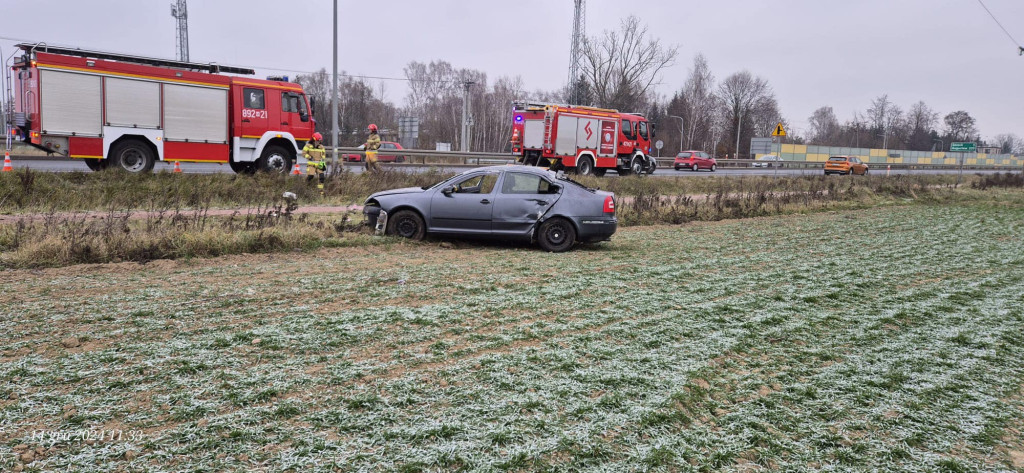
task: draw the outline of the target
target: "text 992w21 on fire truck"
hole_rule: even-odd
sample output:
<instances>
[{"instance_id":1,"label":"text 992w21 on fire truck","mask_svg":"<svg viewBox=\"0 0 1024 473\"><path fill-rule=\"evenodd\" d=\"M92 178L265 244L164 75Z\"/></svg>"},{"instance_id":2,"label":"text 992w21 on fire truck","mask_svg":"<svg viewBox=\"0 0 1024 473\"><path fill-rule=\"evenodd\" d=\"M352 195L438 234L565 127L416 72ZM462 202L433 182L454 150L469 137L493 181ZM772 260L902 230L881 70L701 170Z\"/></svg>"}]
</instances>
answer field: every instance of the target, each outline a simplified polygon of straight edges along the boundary
<instances>
[{"instance_id":1,"label":"text 992w21 on fire truck","mask_svg":"<svg viewBox=\"0 0 1024 473\"><path fill-rule=\"evenodd\" d=\"M237 76L255 74L252 69L194 63L23 43L17 46L24 52L14 60L12 68L15 96L13 123L26 143L50 153L83 160L93 171L115 166L130 172L150 172L157 161L227 163L238 174L260 171L287 173L314 132L315 123L309 102L301 86L282 77L265 80Z\"/></svg>"}]
</instances>

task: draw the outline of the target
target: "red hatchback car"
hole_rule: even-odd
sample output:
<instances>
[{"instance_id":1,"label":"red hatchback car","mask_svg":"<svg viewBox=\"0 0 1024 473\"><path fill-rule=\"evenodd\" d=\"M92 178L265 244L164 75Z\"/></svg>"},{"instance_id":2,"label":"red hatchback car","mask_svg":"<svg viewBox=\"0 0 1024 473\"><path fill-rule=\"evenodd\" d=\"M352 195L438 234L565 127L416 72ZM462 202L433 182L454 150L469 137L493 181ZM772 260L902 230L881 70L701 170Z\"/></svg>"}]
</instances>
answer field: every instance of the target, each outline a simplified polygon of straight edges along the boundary
<instances>
[{"instance_id":1,"label":"red hatchback car","mask_svg":"<svg viewBox=\"0 0 1024 473\"><path fill-rule=\"evenodd\" d=\"M708 169L713 172L717 169L717 162L715 158L708 155L708 153L701 151L685 151L678 154L674 161L674 169L678 171L685 168L696 172L700 169Z\"/></svg>"},{"instance_id":2,"label":"red hatchback car","mask_svg":"<svg viewBox=\"0 0 1024 473\"><path fill-rule=\"evenodd\" d=\"M383 141L381 145L378 156L378 162L396 162L400 163L406 161L406 157L404 156L387 155L382 153L396 150L400 150L404 149L398 142L389 142ZM348 154L344 156L344 160L351 162L359 162L363 160L363 155L359 154ZM364 145L360 145L359 149L364 149Z\"/></svg>"}]
</instances>

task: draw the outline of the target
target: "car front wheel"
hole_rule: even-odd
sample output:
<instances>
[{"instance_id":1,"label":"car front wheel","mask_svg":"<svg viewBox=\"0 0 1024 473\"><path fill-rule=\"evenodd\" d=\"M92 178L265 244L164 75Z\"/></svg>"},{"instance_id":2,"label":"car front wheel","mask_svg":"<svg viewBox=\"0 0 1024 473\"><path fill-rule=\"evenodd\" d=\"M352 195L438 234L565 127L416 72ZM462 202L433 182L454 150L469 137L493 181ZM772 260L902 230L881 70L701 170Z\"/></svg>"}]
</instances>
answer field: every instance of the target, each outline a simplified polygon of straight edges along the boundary
<instances>
[{"instance_id":1,"label":"car front wheel","mask_svg":"<svg viewBox=\"0 0 1024 473\"><path fill-rule=\"evenodd\" d=\"M568 221L562 218L554 218L544 222L541 226L538 233L538 242L543 249L550 252L563 252L569 250L575 242L576 236L576 232L572 224Z\"/></svg>"},{"instance_id":2,"label":"car front wheel","mask_svg":"<svg viewBox=\"0 0 1024 473\"><path fill-rule=\"evenodd\" d=\"M717 167L717 165L715 164L713 164L710 169L711 172L715 172Z\"/></svg>"},{"instance_id":3,"label":"car front wheel","mask_svg":"<svg viewBox=\"0 0 1024 473\"><path fill-rule=\"evenodd\" d=\"M423 220L418 213L410 210L401 210L388 218L386 233L389 235L394 235L418 241L422 240L425 236L425 225Z\"/></svg>"}]
</instances>

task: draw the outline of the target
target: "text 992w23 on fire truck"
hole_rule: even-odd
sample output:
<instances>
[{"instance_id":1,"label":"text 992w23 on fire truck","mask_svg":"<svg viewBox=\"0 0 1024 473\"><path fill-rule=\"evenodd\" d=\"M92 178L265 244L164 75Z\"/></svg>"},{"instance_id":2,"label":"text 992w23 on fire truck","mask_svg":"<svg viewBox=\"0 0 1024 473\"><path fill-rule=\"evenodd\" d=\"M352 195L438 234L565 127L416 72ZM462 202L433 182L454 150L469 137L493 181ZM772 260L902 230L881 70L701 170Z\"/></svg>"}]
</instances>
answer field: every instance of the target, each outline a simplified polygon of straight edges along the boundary
<instances>
[{"instance_id":1,"label":"text 992w23 on fire truck","mask_svg":"<svg viewBox=\"0 0 1024 473\"><path fill-rule=\"evenodd\" d=\"M288 82L286 77L272 77L265 80L237 76L255 74L249 69L194 63L24 43L17 46L24 52L14 60L12 68L15 96L13 124L26 143L50 153L83 160L93 170L115 167L131 172L150 172L157 161L227 163L238 174L259 171L287 173L314 132L315 123L308 98L299 84Z\"/></svg>"},{"instance_id":2,"label":"text 992w23 on fire truck","mask_svg":"<svg viewBox=\"0 0 1024 473\"><path fill-rule=\"evenodd\" d=\"M622 113L617 110L534 102L514 102L513 107L513 137L512 152L522 164L550 167L549 169L574 171L578 174L602 176L610 169L622 175L653 173L657 164L650 152L655 129L643 115L635 113Z\"/></svg>"}]
</instances>

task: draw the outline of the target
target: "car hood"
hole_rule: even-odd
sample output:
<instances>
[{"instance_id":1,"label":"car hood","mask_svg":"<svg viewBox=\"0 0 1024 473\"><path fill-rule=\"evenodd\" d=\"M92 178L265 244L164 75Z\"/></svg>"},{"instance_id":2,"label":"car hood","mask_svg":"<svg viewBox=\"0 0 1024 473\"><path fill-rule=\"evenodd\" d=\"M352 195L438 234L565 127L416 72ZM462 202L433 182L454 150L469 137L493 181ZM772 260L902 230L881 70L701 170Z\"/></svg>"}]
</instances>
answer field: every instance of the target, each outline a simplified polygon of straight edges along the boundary
<instances>
[{"instance_id":1,"label":"car hood","mask_svg":"<svg viewBox=\"0 0 1024 473\"><path fill-rule=\"evenodd\" d=\"M404 188L382 191L373 194L368 198L373 198L377 197L393 195L404 194L411 194L422 193L426 191L420 187L407 187L409 188Z\"/></svg>"}]
</instances>

